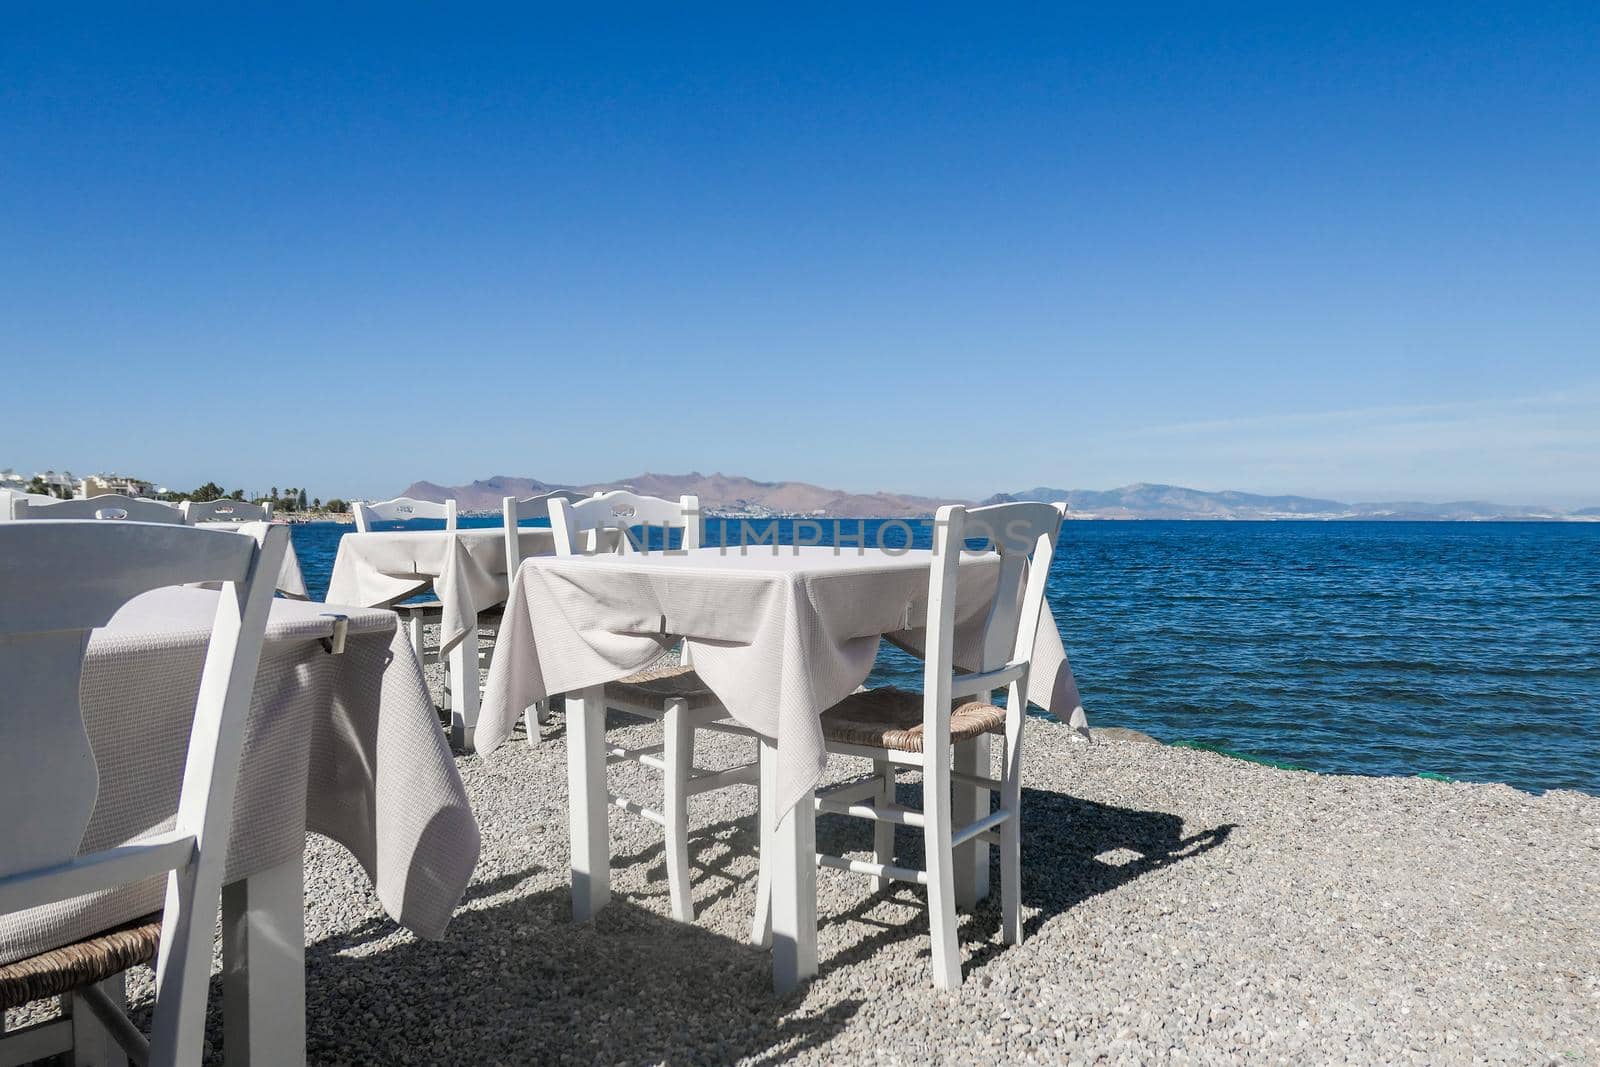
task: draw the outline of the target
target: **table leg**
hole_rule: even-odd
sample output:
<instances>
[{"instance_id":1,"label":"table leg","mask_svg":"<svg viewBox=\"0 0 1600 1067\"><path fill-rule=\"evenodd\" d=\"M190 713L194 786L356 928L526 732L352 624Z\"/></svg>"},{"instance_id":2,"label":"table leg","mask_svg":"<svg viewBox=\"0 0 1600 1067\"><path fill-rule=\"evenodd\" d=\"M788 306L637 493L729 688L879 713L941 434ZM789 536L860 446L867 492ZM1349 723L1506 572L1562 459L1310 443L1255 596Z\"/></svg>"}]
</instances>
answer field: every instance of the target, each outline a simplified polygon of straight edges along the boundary
<instances>
[{"instance_id":1,"label":"table leg","mask_svg":"<svg viewBox=\"0 0 1600 1067\"><path fill-rule=\"evenodd\" d=\"M756 907L752 922L751 943L757 947L770 948L772 944L772 889L773 859L776 849L776 748L759 737L757 742L758 780L758 839L759 843L756 897Z\"/></svg>"},{"instance_id":2,"label":"table leg","mask_svg":"<svg viewBox=\"0 0 1600 1067\"><path fill-rule=\"evenodd\" d=\"M475 730L479 706L478 632L474 626L450 652L448 658L448 684L450 693L451 729L451 744L464 752L475 752Z\"/></svg>"},{"instance_id":3,"label":"table leg","mask_svg":"<svg viewBox=\"0 0 1600 1067\"><path fill-rule=\"evenodd\" d=\"M425 664L424 649L424 627L421 615L414 612L409 615L408 624L408 635L419 665Z\"/></svg>"},{"instance_id":4,"label":"table leg","mask_svg":"<svg viewBox=\"0 0 1600 1067\"><path fill-rule=\"evenodd\" d=\"M587 921L610 901L609 867L610 860L608 826L609 799L606 779L604 687L599 686L566 695L566 732L569 790L569 823L572 881L572 904L574 921Z\"/></svg>"},{"instance_id":5,"label":"table leg","mask_svg":"<svg viewBox=\"0 0 1600 1067\"><path fill-rule=\"evenodd\" d=\"M787 994L817 973L817 960L815 809L813 793L808 790L788 812L782 814L775 825L772 861L772 894L773 974L774 990L779 996ZM763 739L763 747L772 744Z\"/></svg>"},{"instance_id":6,"label":"table leg","mask_svg":"<svg viewBox=\"0 0 1600 1067\"><path fill-rule=\"evenodd\" d=\"M987 841L974 839L954 849L953 864L957 907L963 911L972 911L990 892L990 847ZM989 790L962 784L958 781L953 789L952 823L958 829L988 815L991 807ZM954 746L954 771L988 778L992 776L989 735L985 734Z\"/></svg>"},{"instance_id":7,"label":"table leg","mask_svg":"<svg viewBox=\"0 0 1600 1067\"><path fill-rule=\"evenodd\" d=\"M224 887L222 901L224 1055L229 1066L273 1067L305 1063L306 1047L303 860L299 857Z\"/></svg>"}]
</instances>

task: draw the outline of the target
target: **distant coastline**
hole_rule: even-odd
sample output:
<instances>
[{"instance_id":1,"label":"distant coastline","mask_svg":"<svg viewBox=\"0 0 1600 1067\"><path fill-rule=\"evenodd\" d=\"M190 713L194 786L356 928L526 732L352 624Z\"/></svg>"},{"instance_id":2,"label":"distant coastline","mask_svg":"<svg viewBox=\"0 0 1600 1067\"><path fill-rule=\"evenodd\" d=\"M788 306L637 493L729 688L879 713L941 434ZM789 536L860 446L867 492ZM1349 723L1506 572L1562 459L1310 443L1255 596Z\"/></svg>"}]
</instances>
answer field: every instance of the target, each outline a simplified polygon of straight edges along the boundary
<instances>
[{"instance_id":1,"label":"distant coastline","mask_svg":"<svg viewBox=\"0 0 1600 1067\"><path fill-rule=\"evenodd\" d=\"M1337 521L1389 522L1404 521L1453 522L1515 521L1522 522L1600 522L1600 506L1566 509L1543 505L1510 505L1471 500L1439 503L1409 501L1345 503L1337 500L1289 495L1267 495L1233 491L1208 491L1162 484L1136 483L1110 490L1090 490L1044 487L992 494L981 504L1017 500L1068 501L1070 519L1088 520ZM680 475L648 473L604 483L573 484L522 477L496 476L453 487L417 481L398 494L433 501L455 499L462 513L499 514L504 496L526 497L562 488L593 492L627 488L643 494L670 498L694 494L707 515L756 519L927 518L943 503L979 503L955 498L935 498L882 491L855 493L794 481L765 482L738 475L689 473Z\"/></svg>"},{"instance_id":2,"label":"distant coastline","mask_svg":"<svg viewBox=\"0 0 1600 1067\"><path fill-rule=\"evenodd\" d=\"M1342 522L1385 523L1426 522L1445 524L1456 523L1600 523L1600 515L1528 516L1497 516L1478 518L1456 518L1421 515L1319 515L1235 516L1196 515L1174 516L1111 515L1068 511L1068 519L1089 522L1181 522L1262 523L1285 522L1319 523ZM725 520L776 521L814 521L879 522L897 519L914 522L932 520L932 512L915 515L879 515L845 516L728 510L713 507L704 510L705 517ZM328 522L354 525L352 513L307 512L277 515L278 520L293 524ZM502 513L499 509L463 510L458 513L464 519L500 520Z\"/></svg>"}]
</instances>

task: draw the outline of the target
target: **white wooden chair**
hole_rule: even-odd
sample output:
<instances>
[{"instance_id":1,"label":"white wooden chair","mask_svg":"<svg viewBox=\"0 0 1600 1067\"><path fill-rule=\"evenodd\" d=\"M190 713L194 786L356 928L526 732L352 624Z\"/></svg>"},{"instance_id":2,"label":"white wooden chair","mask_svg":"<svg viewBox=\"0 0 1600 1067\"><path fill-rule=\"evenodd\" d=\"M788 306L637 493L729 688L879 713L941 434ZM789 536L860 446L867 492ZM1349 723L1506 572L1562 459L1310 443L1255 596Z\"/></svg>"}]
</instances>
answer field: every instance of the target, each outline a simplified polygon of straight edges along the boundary
<instances>
[{"instance_id":1,"label":"white wooden chair","mask_svg":"<svg viewBox=\"0 0 1600 1067\"><path fill-rule=\"evenodd\" d=\"M515 576L522 561L518 528L523 521L547 519L554 525L551 507L552 501L561 500L571 503L583 500L584 494L569 490L556 490L551 492L522 499L510 496L503 498L503 513L505 529L505 550L508 585Z\"/></svg>"},{"instance_id":2,"label":"white wooden chair","mask_svg":"<svg viewBox=\"0 0 1600 1067\"><path fill-rule=\"evenodd\" d=\"M43 503L27 498L11 499L11 518L16 520L59 519L96 519L168 524L184 524L184 514L178 507L157 501L132 498L114 494L104 494L93 497Z\"/></svg>"},{"instance_id":3,"label":"white wooden chair","mask_svg":"<svg viewBox=\"0 0 1600 1067\"><path fill-rule=\"evenodd\" d=\"M182 501L181 508L186 522L192 525L203 522L234 522L271 521L273 514L271 503L257 504L229 499L221 499L212 501Z\"/></svg>"},{"instance_id":4,"label":"white wooden chair","mask_svg":"<svg viewBox=\"0 0 1600 1067\"><path fill-rule=\"evenodd\" d=\"M879 890L895 879L928 887L934 980L939 989L956 989L963 981L956 910L973 906L988 893L988 845L1000 845L1003 941L1021 943L1020 875L1021 759L1030 658L1041 615L1048 572L1067 505L1024 502L977 508L942 506L936 516L933 565L929 588L923 692L919 694L890 687L856 692L825 712L822 719L828 753L872 759L874 772L866 778L817 790L816 811L860 817L875 822L872 862L818 853L817 864L869 876ZM968 538L984 538L1000 556L998 580L981 637L981 662L970 672L958 672L954 662L954 615L961 551ZM777 818L766 802L776 791L762 781L762 854L753 940L770 943L772 865L768 849ZM915 870L894 864L894 829L899 825L922 828L927 867ZM895 775L903 767L921 770L924 806L918 811L896 803ZM1000 779L991 778L989 735L1004 734ZM1010 687L1004 709L989 702L1000 687ZM1000 792L999 809L990 813L990 792ZM771 774L775 764L766 759L761 771Z\"/></svg>"},{"instance_id":5,"label":"white wooden chair","mask_svg":"<svg viewBox=\"0 0 1600 1067\"><path fill-rule=\"evenodd\" d=\"M354 501L350 504L357 531L361 533L371 532L374 524L380 522L402 522L418 519L443 520L447 531L457 530L457 506L454 498L441 503L405 497L375 502ZM395 604L392 609L405 621L410 642L420 664L439 661L439 655L426 656L423 638L425 625L440 622L442 618L442 606L436 601Z\"/></svg>"},{"instance_id":6,"label":"white wooden chair","mask_svg":"<svg viewBox=\"0 0 1600 1067\"><path fill-rule=\"evenodd\" d=\"M654 666L607 685L601 710L612 708L663 723L663 742L634 749L607 744L607 765L628 760L663 774L663 797L659 810L607 791L611 806L644 818L663 827L671 914L679 921L693 922L694 914L688 852L689 796L731 786L757 784L756 761L723 770L703 770L694 766L695 731L706 730L755 738L753 731L725 720L728 713L692 668L686 646L682 648L680 664ZM675 502L616 490L578 501L552 499L549 504L557 556L607 550L613 542L619 552L649 549L649 529L682 529L682 549L698 548L702 540L702 522L697 497L686 496ZM574 840L588 838L587 811L577 803L570 805ZM604 532L618 531L614 543Z\"/></svg>"},{"instance_id":7,"label":"white wooden chair","mask_svg":"<svg viewBox=\"0 0 1600 1067\"><path fill-rule=\"evenodd\" d=\"M405 497L376 502L354 501L350 504L358 533L371 532L374 522L402 522L419 519L444 520L446 530L451 531L457 529L457 505L453 498L440 503Z\"/></svg>"},{"instance_id":8,"label":"white wooden chair","mask_svg":"<svg viewBox=\"0 0 1600 1067\"><path fill-rule=\"evenodd\" d=\"M35 494L9 489L0 489L0 521L9 521L12 517L12 500L25 500L36 505L46 505L56 503L58 498L40 494Z\"/></svg>"},{"instance_id":9,"label":"white wooden chair","mask_svg":"<svg viewBox=\"0 0 1600 1067\"><path fill-rule=\"evenodd\" d=\"M0 810L9 814L0 823L0 913L11 913L165 875L168 889L159 924L144 920L0 968L0 1009L59 994L70 999L71 1016L0 1036L0 1062L15 1063L68 1051L76 1035L114 1040L134 1062L187 1066L201 1061L212 954L241 747L274 586L287 544L288 530L272 526L258 538L167 524L73 521L0 524ZM105 624L126 601L155 587L196 582L222 582L198 694L175 827L101 851L79 854L98 790L98 775L78 700L88 631ZM157 991L151 1038L146 1040L101 983L118 983L123 970L154 957Z\"/></svg>"},{"instance_id":10,"label":"white wooden chair","mask_svg":"<svg viewBox=\"0 0 1600 1067\"><path fill-rule=\"evenodd\" d=\"M502 510L505 532L505 557L508 589L514 581L522 560L519 531L522 522L541 519L551 520L550 503L557 499L572 502L584 499L584 494L569 490L556 490L526 498L504 497ZM541 701L528 711L525 726L528 743L535 746L539 740L537 726L548 718L548 703ZM480 646L480 668L487 668L495 643L491 640L486 646ZM504 607L503 603L479 617L495 626Z\"/></svg>"}]
</instances>

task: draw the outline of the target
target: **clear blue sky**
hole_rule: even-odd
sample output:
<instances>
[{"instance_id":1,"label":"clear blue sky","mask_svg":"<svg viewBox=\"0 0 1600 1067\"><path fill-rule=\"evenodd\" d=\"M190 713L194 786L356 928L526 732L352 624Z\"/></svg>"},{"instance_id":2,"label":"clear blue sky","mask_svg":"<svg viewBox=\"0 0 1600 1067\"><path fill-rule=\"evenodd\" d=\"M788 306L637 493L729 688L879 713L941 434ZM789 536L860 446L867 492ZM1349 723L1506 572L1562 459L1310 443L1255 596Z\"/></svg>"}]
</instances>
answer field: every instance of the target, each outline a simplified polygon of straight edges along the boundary
<instances>
[{"instance_id":1,"label":"clear blue sky","mask_svg":"<svg viewBox=\"0 0 1600 1067\"><path fill-rule=\"evenodd\" d=\"M1399 11L1394 4L1106 10L756 7L474 11L276 6L270 14L6 6L0 33L0 466L118 469L174 484L307 485L315 496L389 493L420 477L449 484L495 473L577 481L692 469L957 496L1041 485L1102 488L1137 480L1335 495L1600 503L1600 10L1593 3Z\"/></svg>"}]
</instances>

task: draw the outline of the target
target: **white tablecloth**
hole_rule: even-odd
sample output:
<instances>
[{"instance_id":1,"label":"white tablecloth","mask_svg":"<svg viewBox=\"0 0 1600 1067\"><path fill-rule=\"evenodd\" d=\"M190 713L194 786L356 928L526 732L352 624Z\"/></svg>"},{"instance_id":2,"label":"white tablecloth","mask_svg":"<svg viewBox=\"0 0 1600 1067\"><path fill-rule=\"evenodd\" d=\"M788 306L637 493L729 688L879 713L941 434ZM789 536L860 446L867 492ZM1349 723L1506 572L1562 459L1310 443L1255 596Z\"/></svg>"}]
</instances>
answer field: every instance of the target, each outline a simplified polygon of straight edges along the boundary
<instances>
[{"instance_id":1,"label":"white tablecloth","mask_svg":"<svg viewBox=\"0 0 1600 1067\"><path fill-rule=\"evenodd\" d=\"M349 848L372 878L378 897L389 914L424 938L440 937L471 876L479 851L479 832L413 652L391 612L350 610L345 652L331 656L319 641L333 632L326 605L276 600L273 606L246 733L227 865L229 882L300 857L307 829L323 833ZM90 639L81 687L85 724L99 770L100 790L81 848L89 852L172 827L200 673L217 592L187 588L157 590L133 601ZM137 886L0 917L0 962L22 958L161 909L165 880L156 879Z\"/></svg>"},{"instance_id":2,"label":"white tablecloth","mask_svg":"<svg viewBox=\"0 0 1600 1067\"><path fill-rule=\"evenodd\" d=\"M287 545L277 584L277 591L292 599L309 600L301 566L291 539ZM200 522L193 524L200 528L229 530L258 537L265 522Z\"/></svg>"},{"instance_id":3,"label":"white tablecloth","mask_svg":"<svg viewBox=\"0 0 1600 1067\"><path fill-rule=\"evenodd\" d=\"M345 534L340 540L327 595L327 603L387 607L433 588L443 609L441 650L447 652L475 628L478 614L505 601L508 592L503 527L423 531L408 530ZM553 551L553 532L547 527L526 527L519 530L520 553L525 557L547 555Z\"/></svg>"},{"instance_id":4,"label":"white tablecloth","mask_svg":"<svg viewBox=\"0 0 1600 1067\"><path fill-rule=\"evenodd\" d=\"M524 709L538 699L619 679L653 661L680 638L685 639L697 671L738 721L778 741L780 802L784 811L816 784L827 761L819 715L858 687L870 674L882 636L910 649L920 647L933 554L928 550L891 553L782 546L777 551L710 548L675 554L528 559L518 571L503 619L477 728L478 750L486 755L506 740ZM1087 723L1055 622L1047 606L1033 653L1029 700L1084 731ZM958 582L956 658L959 665L975 665L976 639L993 594L998 558L987 556L964 560Z\"/></svg>"}]
</instances>

